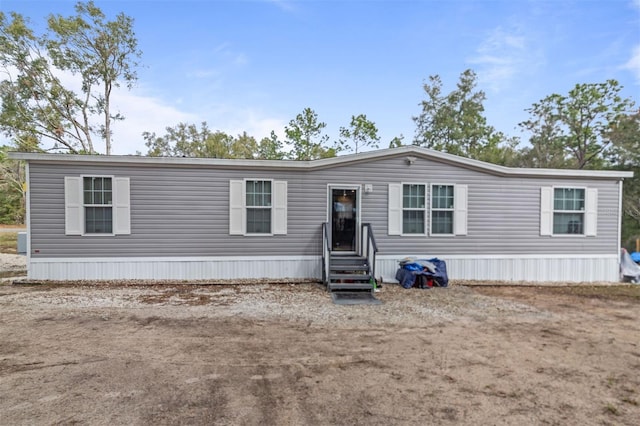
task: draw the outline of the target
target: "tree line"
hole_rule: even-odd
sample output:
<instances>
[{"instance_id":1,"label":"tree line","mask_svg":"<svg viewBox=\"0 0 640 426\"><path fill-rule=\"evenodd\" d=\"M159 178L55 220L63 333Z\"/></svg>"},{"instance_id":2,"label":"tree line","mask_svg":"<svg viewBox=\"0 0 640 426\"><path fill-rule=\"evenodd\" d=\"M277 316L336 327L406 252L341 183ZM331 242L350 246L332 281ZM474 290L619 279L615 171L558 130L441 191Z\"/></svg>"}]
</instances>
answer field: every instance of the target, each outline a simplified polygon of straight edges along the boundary
<instances>
[{"instance_id":1,"label":"tree line","mask_svg":"<svg viewBox=\"0 0 640 426\"><path fill-rule=\"evenodd\" d=\"M7 150L64 152L86 154L111 153L113 125L125 118L112 110L111 97L113 89L122 85L130 89L137 80L136 70L141 57L131 18L121 12L111 21L93 2L77 3L74 16L50 15L44 34L36 34L30 26L29 20L19 14L0 12L0 63L3 79L0 83L0 129L12 142L0 150L0 223L22 221L24 216L24 171L21 165L6 158ZM622 96L622 87L615 79L597 83L579 83L565 94L550 94L527 108L528 118L518 125L524 137L506 135L489 124L484 113L485 93L477 88L477 76L472 69L461 72L454 90L445 93L440 75L430 75L423 85L423 98L414 117L415 133L410 144L505 166L586 169L614 169L635 171L635 177L624 185L623 241L627 243L640 235L640 113L633 100ZM382 142L376 124L364 114L352 115L349 123L339 129L339 139L332 142L324 132L326 125L312 108L305 108L284 127L284 138L280 140L275 130L259 141L245 132L235 135L211 129L207 123L179 123L165 128L163 135L145 131L142 135L149 156L311 160L386 146L395 147L405 144L404 135ZM59 76L65 72L78 76L81 88L66 87Z\"/></svg>"}]
</instances>

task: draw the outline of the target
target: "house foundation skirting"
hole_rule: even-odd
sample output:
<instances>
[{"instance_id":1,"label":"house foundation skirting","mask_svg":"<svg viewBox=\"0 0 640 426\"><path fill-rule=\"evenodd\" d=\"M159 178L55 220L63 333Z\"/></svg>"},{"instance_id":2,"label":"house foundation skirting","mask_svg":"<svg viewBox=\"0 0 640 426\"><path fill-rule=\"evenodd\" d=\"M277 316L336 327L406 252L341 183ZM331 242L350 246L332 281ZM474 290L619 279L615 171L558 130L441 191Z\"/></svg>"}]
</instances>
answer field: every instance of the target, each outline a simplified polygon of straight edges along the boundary
<instances>
[{"instance_id":1,"label":"house foundation skirting","mask_svg":"<svg viewBox=\"0 0 640 426\"><path fill-rule=\"evenodd\" d=\"M321 277L321 261L319 256L269 256L253 257L245 256L243 257L191 257L87 258L78 259L70 258L32 258L29 263L27 278L37 280L192 280L273 279L283 278L300 279L315 279Z\"/></svg>"},{"instance_id":2,"label":"house foundation skirting","mask_svg":"<svg viewBox=\"0 0 640 426\"><path fill-rule=\"evenodd\" d=\"M465 280L551 282L616 282L620 281L618 256L609 254L593 255L447 255L439 256L410 254L409 256L421 259L426 259L437 257L446 262L449 278L456 280ZM395 276L398 266L398 260L406 257L397 255L377 256L377 268L376 275L387 281L395 281Z\"/></svg>"},{"instance_id":3,"label":"house foundation skirting","mask_svg":"<svg viewBox=\"0 0 640 426\"><path fill-rule=\"evenodd\" d=\"M80 258L31 258L28 267L28 278L38 280L205 280L262 279L322 279L321 256L244 256L240 257L198 257ZM446 262L449 278L455 280L466 280L552 282L616 282L620 280L618 259L617 255L447 255L438 257ZM403 255L377 255L376 276L387 282L394 281L399 259L407 257ZM437 256L408 254L413 257L427 259Z\"/></svg>"}]
</instances>

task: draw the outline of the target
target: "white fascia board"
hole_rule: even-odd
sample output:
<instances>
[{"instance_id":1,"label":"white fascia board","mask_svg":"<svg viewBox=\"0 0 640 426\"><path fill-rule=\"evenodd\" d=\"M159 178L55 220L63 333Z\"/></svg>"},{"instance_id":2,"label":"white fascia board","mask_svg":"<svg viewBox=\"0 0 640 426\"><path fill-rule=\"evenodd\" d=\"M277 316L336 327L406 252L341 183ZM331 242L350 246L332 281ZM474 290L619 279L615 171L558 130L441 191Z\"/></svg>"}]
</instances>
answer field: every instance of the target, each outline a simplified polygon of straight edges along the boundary
<instances>
[{"instance_id":1,"label":"white fascia board","mask_svg":"<svg viewBox=\"0 0 640 426\"><path fill-rule=\"evenodd\" d=\"M288 160L256 160L234 159L197 158L175 157L153 157L129 155L85 155L9 152L9 159L37 162L80 163L87 164L91 163L98 164L118 164L151 165L190 166L214 166L240 168L244 167L257 168L306 168L309 162Z\"/></svg>"},{"instance_id":2,"label":"white fascia board","mask_svg":"<svg viewBox=\"0 0 640 426\"><path fill-rule=\"evenodd\" d=\"M462 157L412 145L395 148L391 148L310 161L282 160L223 159L205 158L163 157L152 157L128 155L122 156L86 155L10 152L9 159L38 162L95 163L151 165L190 166L208 166L236 168L269 169L317 169L333 167L344 164L364 162L387 157L396 157L409 154L467 168L481 171L500 176L515 177L549 177L572 178L613 179L632 178L634 172L620 171L598 170L549 169L527 168L511 168Z\"/></svg>"}]
</instances>

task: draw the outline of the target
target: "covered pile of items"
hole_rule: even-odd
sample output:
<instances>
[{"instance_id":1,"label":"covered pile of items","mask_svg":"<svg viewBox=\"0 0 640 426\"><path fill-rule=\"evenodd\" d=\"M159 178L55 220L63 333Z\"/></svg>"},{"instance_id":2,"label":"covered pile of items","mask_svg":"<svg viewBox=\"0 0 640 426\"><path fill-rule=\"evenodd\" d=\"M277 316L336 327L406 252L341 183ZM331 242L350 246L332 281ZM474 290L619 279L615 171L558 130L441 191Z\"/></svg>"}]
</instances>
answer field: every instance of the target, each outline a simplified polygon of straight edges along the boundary
<instances>
[{"instance_id":1,"label":"covered pile of items","mask_svg":"<svg viewBox=\"0 0 640 426\"><path fill-rule=\"evenodd\" d=\"M640 284L640 265L637 264L632 257L627 251L626 249L622 248L621 251L620 265L623 281L638 284Z\"/></svg>"},{"instance_id":2,"label":"covered pile of items","mask_svg":"<svg viewBox=\"0 0 640 426\"><path fill-rule=\"evenodd\" d=\"M448 279L446 265L444 261L437 258L425 259L406 258L399 261L400 266L396 274L396 279L401 286L408 289L414 287L426 289L433 287L448 287Z\"/></svg>"}]
</instances>

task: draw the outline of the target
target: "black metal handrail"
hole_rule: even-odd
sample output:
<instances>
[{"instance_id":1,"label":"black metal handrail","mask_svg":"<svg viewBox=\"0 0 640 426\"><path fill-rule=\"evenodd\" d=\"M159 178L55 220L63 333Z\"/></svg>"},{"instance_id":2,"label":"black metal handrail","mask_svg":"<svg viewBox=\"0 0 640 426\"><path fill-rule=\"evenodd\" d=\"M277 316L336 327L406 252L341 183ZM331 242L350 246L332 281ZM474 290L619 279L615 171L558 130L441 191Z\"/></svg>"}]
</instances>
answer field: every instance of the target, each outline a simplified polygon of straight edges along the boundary
<instances>
[{"instance_id":1,"label":"black metal handrail","mask_svg":"<svg viewBox=\"0 0 640 426\"><path fill-rule=\"evenodd\" d=\"M329 270L330 265L329 265L331 253L329 242L328 231L328 223L324 222L322 225L323 240L322 261L322 279L324 284L328 286L329 275L330 271Z\"/></svg>"},{"instance_id":2,"label":"black metal handrail","mask_svg":"<svg viewBox=\"0 0 640 426\"><path fill-rule=\"evenodd\" d=\"M378 249L372 227L370 223L362 223L361 228L361 233L360 256L366 256L371 269L371 275L374 280L376 279L375 271L376 267L376 254L378 251Z\"/></svg>"}]
</instances>

